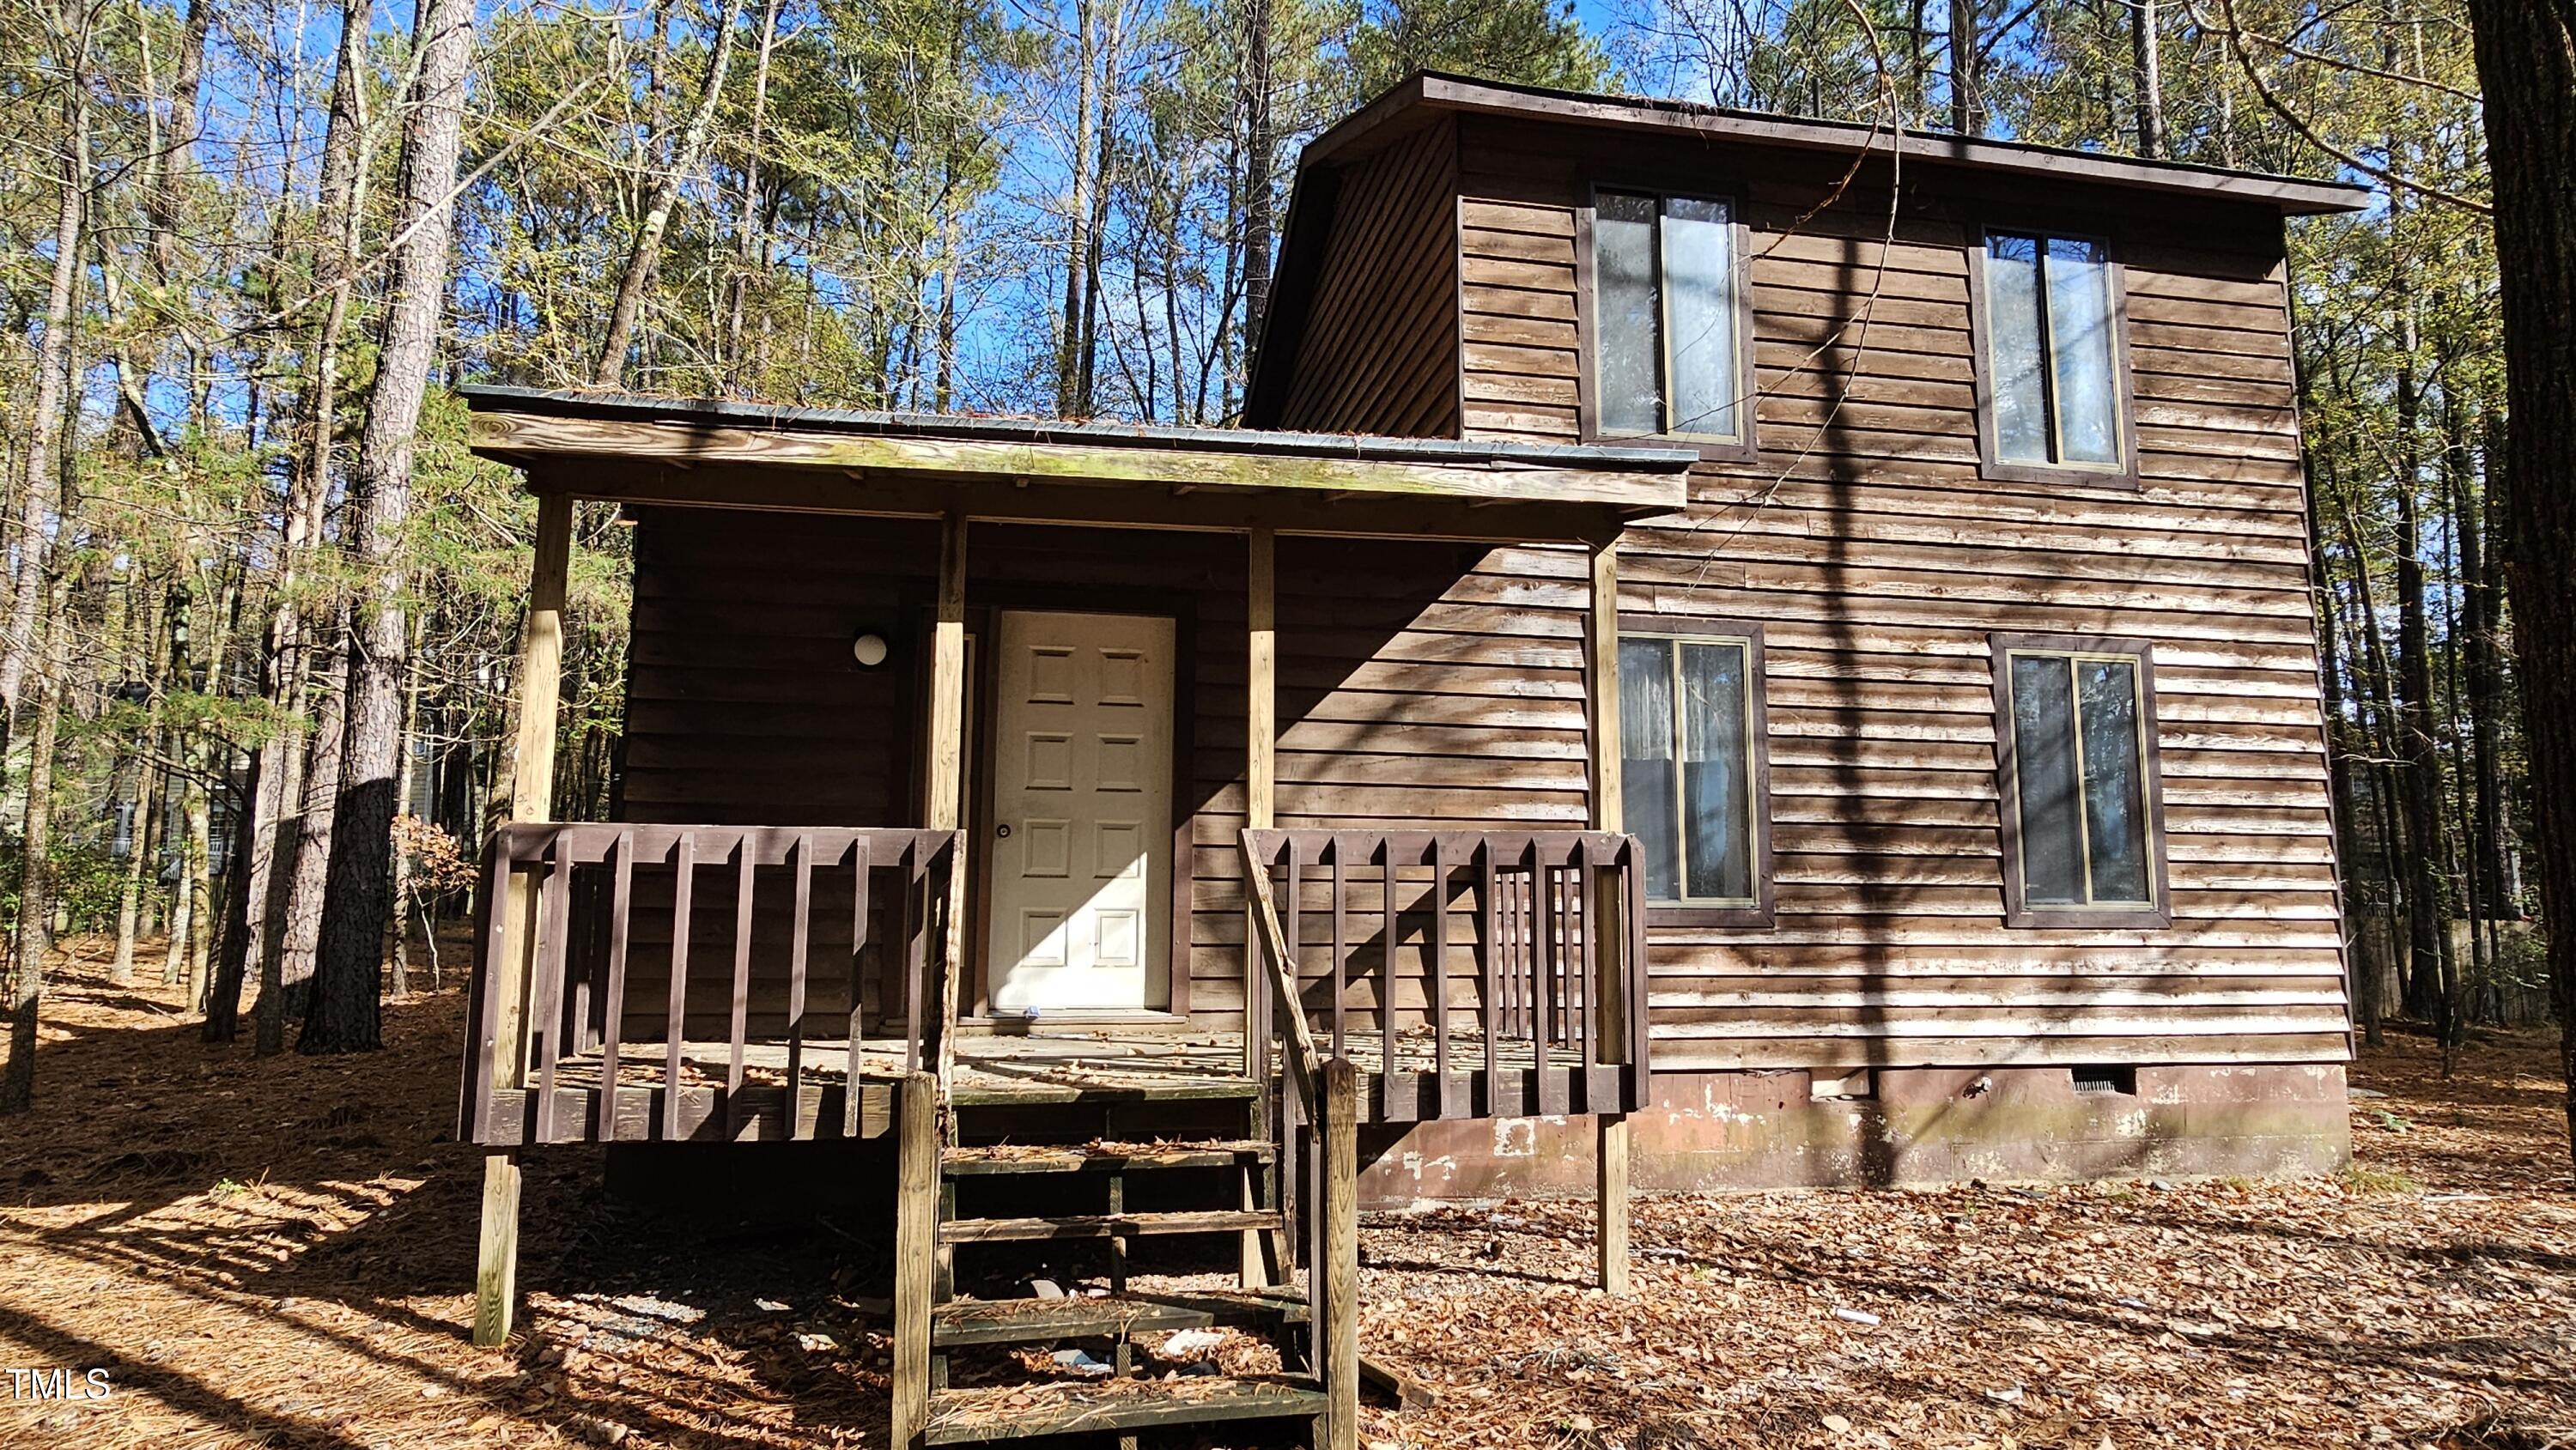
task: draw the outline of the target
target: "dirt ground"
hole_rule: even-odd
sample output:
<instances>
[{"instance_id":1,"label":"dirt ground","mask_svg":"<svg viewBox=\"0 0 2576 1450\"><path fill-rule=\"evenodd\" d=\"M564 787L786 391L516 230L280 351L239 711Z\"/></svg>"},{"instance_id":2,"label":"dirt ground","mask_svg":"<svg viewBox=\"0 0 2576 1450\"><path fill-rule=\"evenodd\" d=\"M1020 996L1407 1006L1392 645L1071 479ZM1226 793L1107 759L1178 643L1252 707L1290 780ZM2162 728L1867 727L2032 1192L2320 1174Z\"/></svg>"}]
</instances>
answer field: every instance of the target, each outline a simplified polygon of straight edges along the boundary
<instances>
[{"instance_id":1,"label":"dirt ground","mask_svg":"<svg viewBox=\"0 0 2576 1450\"><path fill-rule=\"evenodd\" d=\"M1364 1348L1438 1387L1435 1407L1369 1411L1363 1440L1380 1447L1984 1446L2576 1446L2576 1215L2549 1044L2529 1036L2483 1042L2448 1084L2422 1042L2399 1037L2355 1068L2357 1166L2338 1181L2151 1183L1638 1199L1636 1295L1612 1302L1585 1287L1591 1221L1582 1204L1373 1217L1363 1232ZM451 991L393 1004L384 1054L321 1060L204 1047L161 987L119 989L76 959L48 999L35 1115L0 1124L0 1446L420 1448L586 1444L719 1449L884 1444L883 1338L856 1307L875 1244L836 1221L703 1234L602 1200L597 1155L572 1149L532 1158L524 1201L522 1335L506 1355L465 1344L479 1183L477 1153L451 1141L462 1003Z\"/></svg>"}]
</instances>

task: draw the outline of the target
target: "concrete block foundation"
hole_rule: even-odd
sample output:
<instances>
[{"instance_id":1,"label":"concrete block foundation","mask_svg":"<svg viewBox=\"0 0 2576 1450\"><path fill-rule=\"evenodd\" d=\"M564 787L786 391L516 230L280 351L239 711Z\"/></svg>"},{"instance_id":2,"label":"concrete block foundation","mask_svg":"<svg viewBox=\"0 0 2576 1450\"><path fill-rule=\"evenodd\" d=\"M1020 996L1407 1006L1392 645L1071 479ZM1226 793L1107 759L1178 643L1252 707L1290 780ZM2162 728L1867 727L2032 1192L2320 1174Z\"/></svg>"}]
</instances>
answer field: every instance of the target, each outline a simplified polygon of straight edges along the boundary
<instances>
[{"instance_id":1,"label":"concrete block foundation","mask_svg":"<svg viewBox=\"0 0 2576 1450\"><path fill-rule=\"evenodd\" d=\"M1653 1107L1632 1116L1632 1184L1643 1191L1718 1192L1809 1186L1934 1186L1955 1182L2059 1182L2137 1177L2304 1176L2337 1172L2351 1159L2344 1070L2338 1064L2113 1068L1890 1068L1837 1076L1796 1071L1656 1073ZM1577 1117L1433 1122L1363 1136L1363 1152L1376 1155L1359 1184L1364 1205L1387 1209L1423 1202L1590 1196L1594 1125Z\"/></svg>"}]
</instances>

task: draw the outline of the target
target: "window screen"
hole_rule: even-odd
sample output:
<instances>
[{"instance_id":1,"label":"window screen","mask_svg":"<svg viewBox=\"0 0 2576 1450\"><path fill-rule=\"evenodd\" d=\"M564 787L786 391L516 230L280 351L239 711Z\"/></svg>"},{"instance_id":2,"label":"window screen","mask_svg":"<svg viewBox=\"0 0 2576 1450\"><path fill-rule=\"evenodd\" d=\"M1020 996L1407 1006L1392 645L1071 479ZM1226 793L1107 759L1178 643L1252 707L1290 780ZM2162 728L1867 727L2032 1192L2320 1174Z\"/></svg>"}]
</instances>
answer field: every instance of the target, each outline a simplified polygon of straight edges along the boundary
<instances>
[{"instance_id":1,"label":"window screen","mask_svg":"<svg viewBox=\"0 0 2576 1450\"><path fill-rule=\"evenodd\" d=\"M1625 638L1619 644L1624 826L1646 847L1648 897L1656 901L1746 905L1756 901L1756 814L1751 721L1753 652L1747 639Z\"/></svg>"},{"instance_id":2,"label":"window screen","mask_svg":"<svg viewBox=\"0 0 2576 1450\"><path fill-rule=\"evenodd\" d=\"M1985 298L1993 435L1996 457L2001 462L2111 469L2123 463L2115 315L2107 251L2099 241L1997 231L1986 238Z\"/></svg>"},{"instance_id":3,"label":"window screen","mask_svg":"<svg viewBox=\"0 0 2576 1450\"><path fill-rule=\"evenodd\" d=\"M2139 656L2015 649L2006 652L2012 756L2012 801L2017 829L2021 900L2029 908L2155 907L2147 797L2144 697Z\"/></svg>"},{"instance_id":4,"label":"window screen","mask_svg":"<svg viewBox=\"0 0 2576 1450\"><path fill-rule=\"evenodd\" d=\"M1730 205L1721 200L1604 190L1596 194L1593 230L1598 427L1604 434L1672 434L1723 439L1738 438L1739 366L1735 244Z\"/></svg>"}]
</instances>

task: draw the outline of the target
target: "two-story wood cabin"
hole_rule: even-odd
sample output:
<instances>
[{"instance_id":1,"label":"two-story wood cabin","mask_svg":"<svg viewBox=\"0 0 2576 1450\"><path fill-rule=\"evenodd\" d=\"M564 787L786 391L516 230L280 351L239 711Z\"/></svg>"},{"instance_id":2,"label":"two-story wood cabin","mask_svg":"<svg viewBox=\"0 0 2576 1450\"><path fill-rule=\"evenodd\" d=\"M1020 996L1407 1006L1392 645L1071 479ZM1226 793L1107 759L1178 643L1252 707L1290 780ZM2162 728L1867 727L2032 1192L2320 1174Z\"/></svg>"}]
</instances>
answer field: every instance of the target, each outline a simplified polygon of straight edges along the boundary
<instances>
[{"instance_id":1,"label":"two-story wood cabin","mask_svg":"<svg viewBox=\"0 0 2576 1450\"><path fill-rule=\"evenodd\" d=\"M2285 218L2360 207L2346 186L1423 76L1372 103L1307 148L1239 431L939 418L475 389L477 450L522 467L546 506L524 663L517 816L493 841L463 1126L490 1158L482 1332L506 1329L517 1152L545 1142L898 1138L897 1441L989 1433L938 1369L952 1352L1033 1335L1141 1331L1263 1314L1314 1377L1209 1391L1191 1416L1313 1414L1347 1440L1349 1203L1589 1189L1601 1194L1603 1281L1625 1274L1624 1189L2327 1169L2343 1160L2347 1013L2282 244ZM616 500L637 528L633 651L615 820L545 825L564 541L573 498ZM1125 1291L1128 1240L1165 1232L1239 1236L1246 1300L1120 1303L1116 1326L974 1299L948 1259L961 1244L1098 1236ZM1079 1216L979 1210L976 1185L1046 1169L1106 1195ZM1160 1424L1093 1387L1020 1428ZM1136 1211L1125 1182L1208 1174L1218 1205Z\"/></svg>"}]
</instances>

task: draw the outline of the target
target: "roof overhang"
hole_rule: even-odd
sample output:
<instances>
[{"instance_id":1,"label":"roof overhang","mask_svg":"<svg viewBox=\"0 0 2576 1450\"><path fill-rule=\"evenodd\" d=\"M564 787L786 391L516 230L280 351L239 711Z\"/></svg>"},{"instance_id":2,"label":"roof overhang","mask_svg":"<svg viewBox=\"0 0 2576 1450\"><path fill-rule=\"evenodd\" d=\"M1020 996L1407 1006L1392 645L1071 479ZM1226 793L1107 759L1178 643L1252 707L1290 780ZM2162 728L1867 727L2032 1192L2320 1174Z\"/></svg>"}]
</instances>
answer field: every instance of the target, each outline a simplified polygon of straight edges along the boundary
<instances>
[{"instance_id":1,"label":"roof overhang","mask_svg":"<svg viewBox=\"0 0 2576 1450\"><path fill-rule=\"evenodd\" d=\"M1500 115L1565 124L1850 154L1871 152L2061 183L2078 181L2139 190L2256 204L2294 215L2355 212L2370 205L2371 189L2345 183L2120 156L2100 152L1932 132L1893 132L1884 126L1817 120L1667 100L1558 91L1427 72L1411 76L1319 136L1301 153L1301 170L1376 148L1436 112Z\"/></svg>"},{"instance_id":2,"label":"roof overhang","mask_svg":"<svg viewBox=\"0 0 2576 1450\"><path fill-rule=\"evenodd\" d=\"M1192 528L1272 527L1301 532L1537 538L1591 536L1629 520L1683 509L1693 451L1666 448L1562 446L803 409L730 402L467 386L473 452L526 470L537 486L619 501L908 515L961 511L979 517Z\"/></svg>"}]
</instances>

